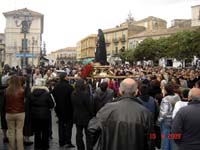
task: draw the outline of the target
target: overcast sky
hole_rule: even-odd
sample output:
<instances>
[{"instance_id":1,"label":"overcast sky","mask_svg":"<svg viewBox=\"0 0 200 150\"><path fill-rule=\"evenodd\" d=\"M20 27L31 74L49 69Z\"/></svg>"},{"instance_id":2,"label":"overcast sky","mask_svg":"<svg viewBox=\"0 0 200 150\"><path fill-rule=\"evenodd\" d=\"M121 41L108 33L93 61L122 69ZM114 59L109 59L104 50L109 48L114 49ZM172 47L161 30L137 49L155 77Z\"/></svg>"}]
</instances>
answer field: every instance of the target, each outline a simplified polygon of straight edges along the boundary
<instances>
[{"instance_id":1,"label":"overcast sky","mask_svg":"<svg viewBox=\"0 0 200 150\"><path fill-rule=\"evenodd\" d=\"M172 19L191 19L191 6L200 4L200 0L0 0L0 33L3 33L5 28L5 19L2 13L4 12L11 11L16 9L27 8L40 13L44 14L44 27L43 40L46 42L47 52L53 51L61 48L75 46L78 41L90 34L96 34L99 28L104 29L115 27L126 20L130 10L132 14L136 21L137 20L143 19L149 16L153 16L158 17L164 19L168 22L169 27Z\"/></svg>"}]
</instances>

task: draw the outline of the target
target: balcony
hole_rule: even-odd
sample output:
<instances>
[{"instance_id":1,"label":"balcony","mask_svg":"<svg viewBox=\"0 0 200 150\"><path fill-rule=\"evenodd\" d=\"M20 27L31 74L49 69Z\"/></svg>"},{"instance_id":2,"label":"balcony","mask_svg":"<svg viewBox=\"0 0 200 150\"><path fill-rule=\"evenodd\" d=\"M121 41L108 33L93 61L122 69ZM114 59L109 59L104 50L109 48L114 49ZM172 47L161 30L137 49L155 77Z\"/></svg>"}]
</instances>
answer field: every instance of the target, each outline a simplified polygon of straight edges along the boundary
<instances>
[{"instance_id":1,"label":"balcony","mask_svg":"<svg viewBox=\"0 0 200 150\"><path fill-rule=\"evenodd\" d=\"M120 39L121 42L126 42L126 37L124 36L123 35Z\"/></svg>"},{"instance_id":2,"label":"balcony","mask_svg":"<svg viewBox=\"0 0 200 150\"><path fill-rule=\"evenodd\" d=\"M105 40L105 44L110 44L110 40Z\"/></svg>"},{"instance_id":3,"label":"balcony","mask_svg":"<svg viewBox=\"0 0 200 150\"><path fill-rule=\"evenodd\" d=\"M5 48L5 44L0 44L0 50L4 50Z\"/></svg>"},{"instance_id":4,"label":"balcony","mask_svg":"<svg viewBox=\"0 0 200 150\"><path fill-rule=\"evenodd\" d=\"M113 40L111 40L115 43L118 43L119 42L118 38L113 38Z\"/></svg>"}]
</instances>

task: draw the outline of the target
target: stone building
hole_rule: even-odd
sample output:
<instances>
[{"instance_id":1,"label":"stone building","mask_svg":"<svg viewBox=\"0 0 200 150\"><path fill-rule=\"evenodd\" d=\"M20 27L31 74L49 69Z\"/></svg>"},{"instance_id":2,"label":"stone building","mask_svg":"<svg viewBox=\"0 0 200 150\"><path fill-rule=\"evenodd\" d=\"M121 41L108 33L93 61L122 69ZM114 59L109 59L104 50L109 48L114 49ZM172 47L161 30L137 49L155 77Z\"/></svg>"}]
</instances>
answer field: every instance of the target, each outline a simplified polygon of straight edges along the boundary
<instances>
[{"instance_id":1,"label":"stone building","mask_svg":"<svg viewBox=\"0 0 200 150\"><path fill-rule=\"evenodd\" d=\"M25 9L21 9L7 12L3 13L6 19L5 36L5 45L6 59L5 64L9 64L11 66L20 66L30 64L34 65L38 65L40 57L41 46L43 29L43 22L44 18L43 14L24 8ZM27 33L21 33L25 31L27 31Z\"/></svg>"},{"instance_id":2,"label":"stone building","mask_svg":"<svg viewBox=\"0 0 200 150\"><path fill-rule=\"evenodd\" d=\"M78 41L76 45L77 49L76 48L77 52L76 60L79 61L81 60L81 41L79 41L79 43Z\"/></svg>"},{"instance_id":3,"label":"stone building","mask_svg":"<svg viewBox=\"0 0 200 150\"><path fill-rule=\"evenodd\" d=\"M62 49L61 49L51 52L52 53L48 55L48 59L49 57L51 63L52 59L54 61L53 64L54 62L57 66L61 66L70 65L68 64L73 65L75 63L77 54L76 49L76 47L67 47Z\"/></svg>"},{"instance_id":4,"label":"stone building","mask_svg":"<svg viewBox=\"0 0 200 150\"><path fill-rule=\"evenodd\" d=\"M121 51L128 50L129 48L128 42L129 38L142 32L156 30L166 29L167 27L167 22L164 20L156 17L150 16L144 19L137 21L135 21L131 15L132 14L129 14L129 18L125 22L114 28L107 29L103 30L105 38L107 53L109 62L112 62L118 59L118 55Z\"/></svg>"},{"instance_id":5,"label":"stone building","mask_svg":"<svg viewBox=\"0 0 200 150\"><path fill-rule=\"evenodd\" d=\"M117 54L121 51L127 50L128 44L128 37L135 34L145 30L145 28L140 26L135 26L137 25L130 24L127 22L125 23L124 23L119 26L117 26L114 28L107 29L103 30L105 39L107 54L108 56L112 56L119 55Z\"/></svg>"},{"instance_id":6,"label":"stone building","mask_svg":"<svg viewBox=\"0 0 200 150\"><path fill-rule=\"evenodd\" d=\"M2 33L0 33L0 67L3 66L3 65L5 61L5 35Z\"/></svg>"},{"instance_id":7,"label":"stone building","mask_svg":"<svg viewBox=\"0 0 200 150\"><path fill-rule=\"evenodd\" d=\"M155 30L166 29L167 27L167 22L164 20L163 19L152 16L150 16L148 17L138 21L134 22L134 25L141 26L145 27L146 30Z\"/></svg>"},{"instance_id":8,"label":"stone building","mask_svg":"<svg viewBox=\"0 0 200 150\"><path fill-rule=\"evenodd\" d=\"M95 53L97 40L97 36L96 34L92 34L84 38L77 43L78 44L77 46L80 54L79 54L81 58L81 60L84 60L94 58L95 54L94 56Z\"/></svg>"},{"instance_id":9,"label":"stone building","mask_svg":"<svg viewBox=\"0 0 200 150\"><path fill-rule=\"evenodd\" d=\"M200 5L196 5L191 7L192 11L192 26L200 26Z\"/></svg>"},{"instance_id":10,"label":"stone building","mask_svg":"<svg viewBox=\"0 0 200 150\"><path fill-rule=\"evenodd\" d=\"M171 21L171 27L179 27L180 28L191 27L191 19L175 19Z\"/></svg>"},{"instance_id":11,"label":"stone building","mask_svg":"<svg viewBox=\"0 0 200 150\"><path fill-rule=\"evenodd\" d=\"M162 37L168 37L178 32L185 31L191 31L197 29L197 27L179 27L175 26L177 27L171 27L166 29L154 30L146 30L142 32L129 37L129 49L133 49L137 47L137 45L145 39L147 38L158 39Z\"/></svg>"}]
</instances>

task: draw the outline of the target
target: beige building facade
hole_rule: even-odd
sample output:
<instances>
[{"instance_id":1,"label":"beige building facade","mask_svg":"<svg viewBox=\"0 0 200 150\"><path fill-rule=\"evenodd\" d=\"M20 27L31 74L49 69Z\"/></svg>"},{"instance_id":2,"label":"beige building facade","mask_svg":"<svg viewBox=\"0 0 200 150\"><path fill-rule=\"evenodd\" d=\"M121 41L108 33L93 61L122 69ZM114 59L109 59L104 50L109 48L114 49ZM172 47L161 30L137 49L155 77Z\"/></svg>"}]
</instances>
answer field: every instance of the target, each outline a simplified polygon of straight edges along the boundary
<instances>
[{"instance_id":1,"label":"beige building facade","mask_svg":"<svg viewBox=\"0 0 200 150\"><path fill-rule=\"evenodd\" d=\"M103 30L105 38L107 53L108 57L118 56L119 52L129 49L129 38L142 32L156 30L166 29L167 27L167 23L165 20L155 17L151 16L144 19L138 21L134 21L134 19L130 17L127 20L127 21L114 28L108 29Z\"/></svg>"},{"instance_id":2,"label":"beige building facade","mask_svg":"<svg viewBox=\"0 0 200 150\"><path fill-rule=\"evenodd\" d=\"M150 16L146 18L138 21L135 21L134 24L138 26L142 26L145 27L146 30L155 30L166 29L167 27L167 22L164 20L163 19L152 16Z\"/></svg>"},{"instance_id":3,"label":"beige building facade","mask_svg":"<svg viewBox=\"0 0 200 150\"><path fill-rule=\"evenodd\" d=\"M77 53L76 60L79 61L81 60L81 42L79 42L81 41L77 42L76 47Z\"/></svg>"},{"instance_id":4,"label":"beige building facade","mask_svg":"<svg viewBox=\"0 0 200 150\"><path fill-rule=\"evenodd\" d=\"M92 34L88 36L79 41L77 47L78 47L79 55L79 56L81 59L82 60L90 58L94 58L95 57L95 53L97 40L97 36L96 34Z\"/></svg>"},{"instance_id":5,"label":"beige building facade","mask_svg":"<svg viewBox=\"0 0 200 150\"><path fill-rule=\"evenodd\" d=\"M0 67L3 66L3 65L5 61L5 35L2 33L0 33Z\"/></svg>"},{"instance_id":6,"label":"beige building facade","mask_svg":"<svg viewBox=\"0 0 200 150\"><path fill-rule=\"evenodd\" d=\"M200 5L196 5L191 7L192 13L192 26L200 26Z\"/></svg>"},{"instance_id":7,"label":"beige building facade","mask_svg":"<svg viewBox=\"0 0 200 150\"><path fill-rule=\"evenodd\" d=\"M42 40L43 26L43 22L44 18L43 14L24 8L25 9L21 9L3 13L6 19L5 36L5 45L6 59L5 64L9 64L11 66L22 66L22 61L24 60L24 56L25 56L26 62L27 64L38 65L40 56L41 44ZM22 50L22 38L23 40L25 35L22 32L22 24L25 19L25 16L29 16L30 21L31 20L30 24L30 28L28 32L27 34L26 32L27 46L27 50Z\"/></svg>"},{"instance_id":8,"label":"beige building facade","mask_svg":"<svg viewBox=\"0 0 200 150\"><path fill-rule=\"evenodd\" d=\"M116 56L118 55L120 51L124 51L128 49L128 37L131 35L133 35L145 30L145 28L140 26L138 26L128 22L124 22L126 23L122 23L121 25L114 28L107 29L103 30L105 39L107 54L107 55L113 57L111 56Z\"/></svg>"},{"instance_id":9,"label":"beige building facade","mask_svg":"<svg viewBox=\"0 0 200 150\"><path fill-rule=\"evenodd\" d=\"M70 64L74 64L76 60L77 52L76 47L68 47L54 51L47 55L48 58L50 62L50 65L54 65L56 64L58 66L64 66Z\"/></svg>"}]
</instances>

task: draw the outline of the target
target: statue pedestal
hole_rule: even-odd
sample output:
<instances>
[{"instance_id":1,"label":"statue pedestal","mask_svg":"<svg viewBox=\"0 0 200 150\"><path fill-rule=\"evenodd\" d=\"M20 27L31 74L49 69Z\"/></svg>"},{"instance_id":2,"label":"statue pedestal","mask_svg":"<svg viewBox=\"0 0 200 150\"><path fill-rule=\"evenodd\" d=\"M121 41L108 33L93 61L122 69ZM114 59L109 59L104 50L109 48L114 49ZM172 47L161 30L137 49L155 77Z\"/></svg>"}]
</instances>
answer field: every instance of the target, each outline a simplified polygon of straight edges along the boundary
<instances>
[{"instance_id":1,"label":"statue pedestal","mask_svg":"<svg viewBox=\"0 0 200 150\"><path fill-rule=\"evenodd\" d=\"M103 66L99 63L94 63L93 66L94 70L93 75L95 77L108 77L114 75L112 74L111 73L109 69L112 67L108 65Z\"/></svg>"}]
</instances>

